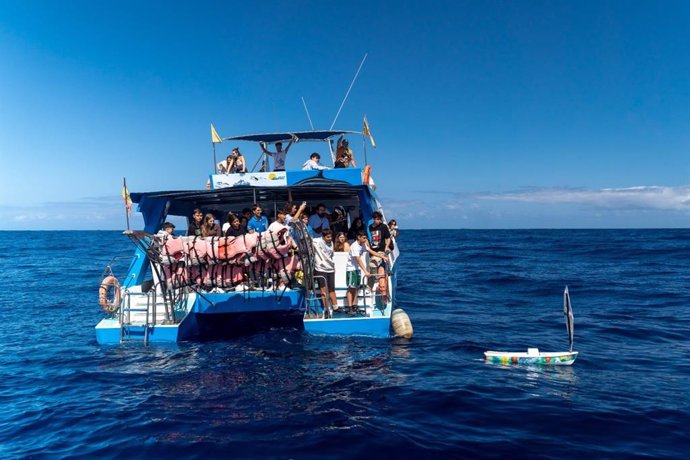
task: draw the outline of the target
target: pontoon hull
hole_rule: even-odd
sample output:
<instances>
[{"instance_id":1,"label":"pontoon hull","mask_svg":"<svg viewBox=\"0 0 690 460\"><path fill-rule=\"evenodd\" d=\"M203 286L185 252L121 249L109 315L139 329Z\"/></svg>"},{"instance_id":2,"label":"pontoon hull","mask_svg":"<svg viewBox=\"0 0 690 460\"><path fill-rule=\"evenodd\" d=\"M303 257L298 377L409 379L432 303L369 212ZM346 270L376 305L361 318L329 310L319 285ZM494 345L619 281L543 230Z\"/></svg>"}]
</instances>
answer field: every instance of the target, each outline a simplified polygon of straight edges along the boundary
<instances>
[{"instance_id":1,"label":"pontoon hull","mask_svg":"<svg viewBox=\"0 0 690 460\"><path fill-rule=\"evenodd\" d=\"M346 335L359 336L390 337L390 317L381 317L369 318L363 317L361 318L350 318L310 319L304 319L304 329L311 334L322 335Z\"/></svg>"}]
</instances>

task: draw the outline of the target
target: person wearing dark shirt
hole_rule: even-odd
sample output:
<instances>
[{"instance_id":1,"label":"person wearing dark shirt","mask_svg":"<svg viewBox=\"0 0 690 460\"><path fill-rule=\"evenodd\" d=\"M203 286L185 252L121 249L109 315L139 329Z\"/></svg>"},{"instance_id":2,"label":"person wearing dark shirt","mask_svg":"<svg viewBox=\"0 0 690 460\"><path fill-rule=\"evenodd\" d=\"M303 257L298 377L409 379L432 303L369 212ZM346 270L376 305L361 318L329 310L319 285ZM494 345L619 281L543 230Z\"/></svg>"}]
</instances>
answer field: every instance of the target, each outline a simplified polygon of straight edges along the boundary
<instances>
[{"instance_id":1,"label":"person wearing dark shirt","mask_svg":"<svg viewBox=\"0 0 690 460\"><path fill-rule=\"evenodd\" d=\"M201 228L203 237L221 237L221 229L219 225L215 221L214 215L210 213L207 213L202 224Z\"/></svg>"},{"instance_id":2,"label":"person wearing dark shirt","mask_svg":"<svg viewBox=\"0 0 690 460\"><path fill-rule=\"evenodd\" d=\"M389 229L383 222L381 212L375 211L372 215L373 222L369 227L370 239L370 248L377 253L381 253L388 255L390 251L391 238ZM383 258L371 255L369 263L369 272L378 274L380 278L385 276L385 267ZM372 277L369 280L369 285L373 290L373 285L376 279Z\"/></svg>"},{"instance_id":3,"label":"person wearing dark shirt","mask_svg":"<svg viewBox=\"0 0 690 460\"><path fill-rule=\"evenodd\" d=\"M372 214L373 223L369 227L369 232L371 237L370 244L372 250L379 252L389 253L390 249L391 236L388 228L382 221L382 216L380 212L377 211Z\"/></svg>"},{"instance_id":4,"label":"person wearing dark shirt","mask_svg":"<svg viewBox=\"0 0 690 460\"><path fill-rule=\"evenodd\" d=\"M357 239L357 236L360 231L364 231L364 225L361 217L356 217L353 222L351 226L347 233L348 240L353 241Z\"/></svg>"},{"instance_id":5,"label":"person wearing dark shirt","mask_svg":"<svg viewBox=\"0 0 690 460\"><path fill-rule=\"evenodd\" d=\"M241 227L240 219L236 216L233 215L231 219L230 225L228 227L225 231L225 237L235 237L240 236L246 233L245 229Z\"/></svg>"},{"instance_id":6,"label":"person wearing dark shirt","mask_svg":"<svg viewBox=\"0 0 690 460\"><path fill-rule=\"evenodd\" d=\"M187 236L202 236L202 229L203 215L202 210L198 208L194 210L192 219L188 227Z\"/></svg>"}]
</instances>

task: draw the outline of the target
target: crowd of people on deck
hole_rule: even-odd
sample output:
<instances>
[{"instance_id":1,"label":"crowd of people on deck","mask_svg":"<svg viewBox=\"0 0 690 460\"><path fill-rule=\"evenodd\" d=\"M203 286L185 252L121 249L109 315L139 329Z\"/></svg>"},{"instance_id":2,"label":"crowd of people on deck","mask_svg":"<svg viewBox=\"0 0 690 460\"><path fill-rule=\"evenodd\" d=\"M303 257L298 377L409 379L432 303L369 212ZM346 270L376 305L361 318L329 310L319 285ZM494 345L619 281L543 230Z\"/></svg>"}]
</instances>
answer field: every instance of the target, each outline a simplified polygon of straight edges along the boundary
<instances>
[{"instance_id":1,"label":"crowd of people on deck","mask_svg":"<svg viewBox=\"0 0 690 460\"><path fill-rule=\"evenodd\" d=\"M362 217L356 217L348 227L347 213L343 207L336 207L330 213L322 202L312 207L312 213L307 212L307 202L303 202L299 205L290 201L284 208L276 211L273 221L270 225L261 205L255 204L238 212L228 212L224 223L220 224L212 213L205 213L200 209L194 209L187 230L187 236L206 237L237 237L249 233L261 233L268 230L276 234L286 227L293 234L293 223L298 220L303 222L311 238L314 251L314 273L317 286L321 293L322 303L326 312L328 306L337 307L335 288L335 267L334 254L338 252L347 253L346 266L346 306L348 313L357 312L358 291L366 284L372 290L377 283L385 283L389 266L389 256L394 247L394 241L398 234L397 222L393 219L386 224L381 213L377 211L373 213L370 225L366 228ZM175 226L169 222L164 222L162 231L173 236ZM369 253L369 263L365 264L363 257L365 253ZM366 279L365 283L362 274Z\"/></svg>"},{"instance_id":2,"label":"crowd of people on deck","mask_svg":"<svg viewBox=\"0 0 690 460\"><path fill-rule=\"evenodd\" d=\"M300 141L294 134L287 146L283 150L283 142L275 142L275 151L269 150L265 142L259 143L263 154L273 159L274 166L272 170L276 172L285 171L286 157L291 147L294 143ZM227 159L217 164L217 174L235 174L247 172L247 164L245 158L236 146L226 158ZM334 165L335 169L341 168L356 167L356 164L353 151L349 146L349 141L342 136L337 141L336 145ZM307 161L303 163L302 170L325 170L331 168L320 163L321 159L321 155L317 152L313 152ZM269 170L265 158L259 171L266 172Z\"/></svg>"}]
</instances>

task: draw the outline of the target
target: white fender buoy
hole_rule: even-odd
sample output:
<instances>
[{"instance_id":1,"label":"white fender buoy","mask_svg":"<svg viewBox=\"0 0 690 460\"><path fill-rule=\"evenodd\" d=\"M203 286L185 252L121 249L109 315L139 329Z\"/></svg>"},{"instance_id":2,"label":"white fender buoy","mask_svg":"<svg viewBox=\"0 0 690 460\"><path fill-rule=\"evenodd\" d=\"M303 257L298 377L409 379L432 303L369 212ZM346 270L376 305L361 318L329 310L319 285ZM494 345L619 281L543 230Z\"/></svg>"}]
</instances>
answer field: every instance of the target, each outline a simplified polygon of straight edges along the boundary
<instances>
[{"instance_id":1,"label":"white fender buoy","mask_svg":"<svg viewBox=\"0 0 690 460\"><path fill-rule=\"evenodd\" d=\"M391 326L396 337L402 337L407 339L412 338L413 334L413 328L409 317L406 312L402 309L398 308L393 311L391 317Z\"/></svg>"}]
</instances>

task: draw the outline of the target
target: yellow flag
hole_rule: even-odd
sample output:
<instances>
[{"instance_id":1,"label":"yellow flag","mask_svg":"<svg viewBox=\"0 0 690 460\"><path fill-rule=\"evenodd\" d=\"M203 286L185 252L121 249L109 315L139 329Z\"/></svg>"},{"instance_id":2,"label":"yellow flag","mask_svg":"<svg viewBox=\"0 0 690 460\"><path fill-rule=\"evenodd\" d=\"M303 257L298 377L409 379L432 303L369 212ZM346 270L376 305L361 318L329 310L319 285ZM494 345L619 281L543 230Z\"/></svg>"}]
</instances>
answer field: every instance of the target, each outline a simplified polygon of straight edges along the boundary
<instances>
[{"instance_id":1,"label":"yellow flag","mask_svg":"<svg viewBox=\"0 0 690 460\"><path fill-rule=\"evenodd\" d=\"M367 120L366 116L365 114L363 121L363 134L367 136L368 136L369 139L373 148L377 148L373 137L370 131Z\"/></svg>"},{"instance_id":2,"label":"yellow flag","mask_svg":"<svg viewBox=\"0 0 690 460\"><path fill-rule=\"evenodd\" d=\"M132 213L131 212L132 201L126 185L126 180L123 178L122 196L128 213Z\"/></svg>"},{"instance_id":3,"label":"yellow flag","mask_svg":"<svg viewBox=\"0 0 690 460\"><path fill-rule=\"evenodd\" d=\"M211 133L212 143L222 143L222 140L218 134L213 124L211 123L210 127L211 129Z\"/></svg>"}]
</instances>

